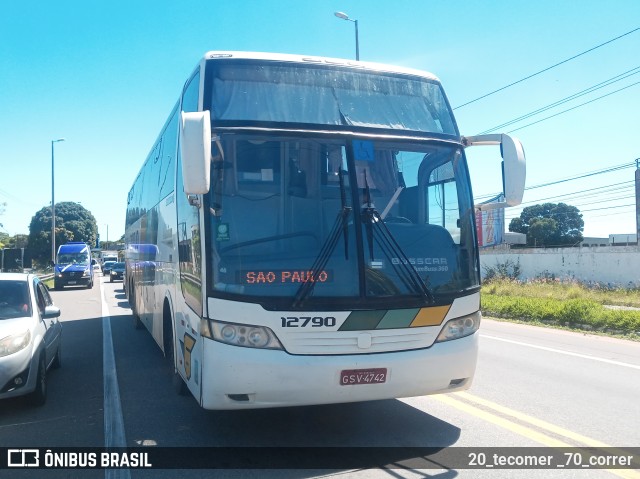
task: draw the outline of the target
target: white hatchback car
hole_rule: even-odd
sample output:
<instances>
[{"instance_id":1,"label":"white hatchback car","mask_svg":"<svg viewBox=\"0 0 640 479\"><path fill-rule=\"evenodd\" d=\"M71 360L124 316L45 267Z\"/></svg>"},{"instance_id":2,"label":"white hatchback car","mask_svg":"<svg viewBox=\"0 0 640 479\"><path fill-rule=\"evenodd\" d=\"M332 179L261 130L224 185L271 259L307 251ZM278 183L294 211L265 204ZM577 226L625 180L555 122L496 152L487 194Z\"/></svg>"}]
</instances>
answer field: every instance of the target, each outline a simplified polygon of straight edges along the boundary
<instances>
[{"instance_id":1,"label":"white hatchback car","mask_svg":"<svg viewBox=\"0 0 640 479\"><path fill-rule=\"evenodd\" d=\"M42 405L46 402L47 386L46 376L48 368L57 368L61 366L61 349L62 327L59 320L60 309L54 305L46 286L34 274L0 273L0 399L23 395L27 395L33 405Z\"/></svg>"}]
</instances>

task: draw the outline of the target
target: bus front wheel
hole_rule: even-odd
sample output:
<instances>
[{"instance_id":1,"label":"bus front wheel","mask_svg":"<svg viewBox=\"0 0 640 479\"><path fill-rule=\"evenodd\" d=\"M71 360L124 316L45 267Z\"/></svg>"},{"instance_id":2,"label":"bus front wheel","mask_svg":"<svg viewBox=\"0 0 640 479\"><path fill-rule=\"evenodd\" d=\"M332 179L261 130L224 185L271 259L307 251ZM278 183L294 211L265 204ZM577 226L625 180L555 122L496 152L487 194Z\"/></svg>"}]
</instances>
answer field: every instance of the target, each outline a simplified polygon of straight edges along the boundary
<instances>
[{"instance_id":1,"label":"bus front wheel","mask_svg":"<svg viewBox=\"0 0 640 479\"><path fill-rule=\"evenodd\" d=\"M165 355L170 369L172 372L172 385L178 395L186 395L188 392L188 387L176 369L176 356L175 341L173 331L173 324L171 314L168 305L165 304L163 318L163 339Z\"/></svg>"}]
</instances>

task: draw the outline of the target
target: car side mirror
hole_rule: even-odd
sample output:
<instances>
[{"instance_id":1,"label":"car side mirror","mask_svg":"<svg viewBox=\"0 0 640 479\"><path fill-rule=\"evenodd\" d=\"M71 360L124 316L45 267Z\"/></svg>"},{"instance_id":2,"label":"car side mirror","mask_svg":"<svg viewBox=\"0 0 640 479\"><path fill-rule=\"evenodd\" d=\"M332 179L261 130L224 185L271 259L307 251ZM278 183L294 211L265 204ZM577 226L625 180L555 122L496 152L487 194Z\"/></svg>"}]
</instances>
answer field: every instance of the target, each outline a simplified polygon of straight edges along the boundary
<instances>
[{"instance_id":1,"label":"car side mirror","mask_svg":"<svg viewBox=\"0 0 640 479\"><path fill-rule=\"evenodd\" d=\"M57 307L52 305L50 306L46 306L45 309L43 316L44 319L47 319L59 317L61 313L60 309Z\"/></svg>"}]
</instances>

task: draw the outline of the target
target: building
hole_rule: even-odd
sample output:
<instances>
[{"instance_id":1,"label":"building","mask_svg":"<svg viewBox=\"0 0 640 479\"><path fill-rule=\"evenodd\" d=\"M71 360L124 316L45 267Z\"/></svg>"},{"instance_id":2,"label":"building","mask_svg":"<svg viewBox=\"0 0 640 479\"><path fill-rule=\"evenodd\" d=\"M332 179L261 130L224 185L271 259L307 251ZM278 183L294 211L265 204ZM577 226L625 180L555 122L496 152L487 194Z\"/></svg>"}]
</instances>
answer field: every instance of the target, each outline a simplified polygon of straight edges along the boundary
<instances>
[{"instance_id":1,"label":"building","mask_svg":"<svg viewBox=\"0 0 640 479\"><path fill-rule=\"evenodd\" d=\"M608 244L611 246L624 246L637 245L638 243L636 234L609 234L609 240Z\"/></svg>"}]
</instances>

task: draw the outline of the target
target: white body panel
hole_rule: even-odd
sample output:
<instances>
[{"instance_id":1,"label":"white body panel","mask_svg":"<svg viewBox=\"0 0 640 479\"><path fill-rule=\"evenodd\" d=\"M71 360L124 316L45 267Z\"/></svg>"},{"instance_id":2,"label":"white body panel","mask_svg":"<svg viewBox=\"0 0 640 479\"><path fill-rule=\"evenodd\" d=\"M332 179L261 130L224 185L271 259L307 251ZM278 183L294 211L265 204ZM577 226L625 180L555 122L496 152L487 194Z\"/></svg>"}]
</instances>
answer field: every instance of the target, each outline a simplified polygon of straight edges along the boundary
<instances>
[{"instance_id":1,"label":"white body panel","mask_svg":"<svg viewBox=\"0 0 640 479\"><path fill-rule=\"evenodd\" d=\"M233 409L279 407L364 401L426 395L467 389L471 383L471 379L452 386L450 381L474 377L477 356L478 342L477 333L465 338L436 344L432 348L381 354L325 356L294 356L282 351L264 350L236 347L205 340L203 361L208 371L203 377L201 406L210 409ZM340 385L340 372L345 369L387 368L388 374L386 383L380 384ZM247 395L248 400L244 401L231 399L229 395Z\"/></svg>"},{"instance_id":2,"label":"white body panel","mask_svg":"<svg viewBox=\"0 0 640 479\"><path fill-rule=\"evenodd\" d=\"M336 316L336 326L329 331L304 331L282 328L280 317L288 313L266 311L258 305L209 299L210 316L218 320L267 326L271 328L280 340L286 351L256 349L232 346L201 337L198 341L202 343L202 358L192 354L192 368L202 373L201 406L211 409L234 409L276 407L351 402L417 396L467 389L471 384L475 370L478 348L477 333L461 339L438 343L433 343L447 320L479 311L479 292L456 300L439 326L361 331L338 331L350 312L303 313L307 315ZM344 370L386 368L388 380L381 384L340 385L340 372ZM362 348L357 339L362 334L371 335L371 348ZM308 339L306 344L300 345L300 334ZM321 346L308 345L309 341L325 344ZM241 400L234 400L233 395L243 396ZM385 338L390 342L378 341Z\"/></svg>"}]
</instances>

